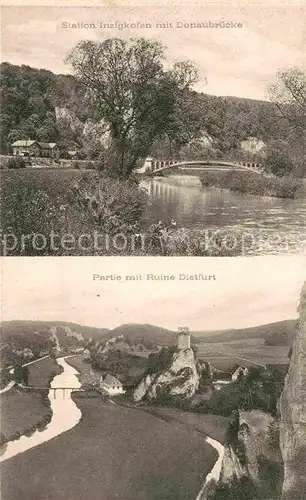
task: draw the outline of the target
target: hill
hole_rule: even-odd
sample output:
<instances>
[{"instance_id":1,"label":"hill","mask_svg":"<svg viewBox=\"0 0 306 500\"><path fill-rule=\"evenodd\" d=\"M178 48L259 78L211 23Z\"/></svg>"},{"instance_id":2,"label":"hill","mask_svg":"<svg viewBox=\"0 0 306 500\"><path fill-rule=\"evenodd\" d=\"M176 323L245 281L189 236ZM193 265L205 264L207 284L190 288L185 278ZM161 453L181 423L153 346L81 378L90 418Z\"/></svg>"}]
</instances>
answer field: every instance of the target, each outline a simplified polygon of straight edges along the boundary
<instances>
[{"instance_id":1,"label":"hill","mask_svg":"<svg viewBox=\"0 0 306 500\"><path fill-rule=\"evenodd\" d=\"M148 324L132 324L124 324L117 327L109 331L106 335L107 338L116 337L122 335L132 341L137 341L142 338L147 341L153 344L164 345L174 344L176 341L176 332L171 331L163 328Z\"/></svg>"},{"instance_id":2,"label":"hill","mask_svg":"<svg viewBox=\"0 0 306 500\"><path fill-rule=\"evenodd\" d=\"M37 332L47 331L53 327L67 327L77 333L81 333L85 340L100 338L109 332L109 329L105 328L98 328L81 325L77 323L61 321L37 321L15 320L13 321L5 321L1 323L1 332L2 342L8 341L12 337L23 337L31 335Z\"/></svg>"},{"instance_id":3,"label":"hill","mask_svg":"<svg viewBox=\"0 0 306 500\"><path fill-rule=\"evenodd\" d=\"M40 357L51 352L54 348L59 352L65 352L65 349L80 346L84 346L92 339L100 339L108 330L83 326L75 323L50 321L19 321L10 321L2 322L1 327L1 365L10 365L17 361L26 362Z\"/></svg>"},{"instance_id":4,"label":"hill","mask_svg":"<svg viewBox=\"0 0 306 500\"><path fill-rule=\"evenodd\" d=\"M44 69L38 69L23 65L19 66L5 62L0 65L2 110L1 133L1 153L6 154L11 153L11 143L17 140L31 138L39 141L56 142L62 150L77 149L81 157L92 160L101 157L101 139L103 144L107 135L105 127L96 116L96 111L89 108L79 82L73 75L59 75ZM234 97L221 97L190 91L184 97L184 101L177 106L175 119L182 125L186 133L180 135L178 142L179 149L203 133L213 138L214 154L225 154L240 148L241 142L249 137L254 137L265 142L278 139L288 140L288 129L282 120L275 120L273 106L270 102ZM194 145L195 155L198 146Z\"/></svg>"},{"instance_id":5,"label":"hill","mask_svg":"<svg viewBox=\"0 0 306 500\"><path fill-rule=\"evenodd\" d=\"M1 362L11 364L17 358L27 361L41 356L56 348L60 353L76 346L90 346L91 351L96 353L96 363L105 365L105 359L111 358L108 362L129 365L128 359L134 364L133 358L147 358L151 352L155 352L163 346L173 346L176 342L176 332L153 325L147 324L124 324L112 329L90 327L71 322L49 321L10 321L2 323L1 354ZM235 363L286 364L288 360L287 356L296 324L296 320L290 320L244 329L234 329L212 332L198 331L192 332L192 345L196 347L199 358L211 362L214 366L222 368L234 365ZM141 370L144 362L139 359Z\"/></svg>"},{"instance_id":6,"label":"hill","mask_svg":"<svg viewBox=\"0 0 306 500\"><path fill-rule=\"evenodd\" d=\"M46 333L52 328L57 328L59 336L65 337L65 328L83 336L84 341L93 340L108 339L122 335L126 338L132 341L137 341L143 338L153 344L164 345L173 345L176 341L176 332L160 327L154 325L130 323L120 325L114 329L91 327L72 322L58 321L31 321L15 320L2 322L1 327L1 338L2 344L7 342L14 338L19 338L22 343L28 338L39 333ZM297 322L296 320L286 320L284 321L248 328L212 331L192 331L192 342L196 344L203 342L208 343L228 342L236 340L264 339L265 345L290 345L292 337L295 331Z\"/></svg>"},{"instance_id":7,"label":"hill","mask_svg":"<svg viewBox=\"0 0 306 500\"><path fill-rule=\"evenodd\" d=\"M228 342L238 340L263 339L266 345L274 346L283 345L291 345L292 338L296 328L297 320L286 320L284 321L242 329L235 329L210 332L193 332L193 340L195 343L199 343L203 342L208 343Z\"/></svg>"}]
</instances>

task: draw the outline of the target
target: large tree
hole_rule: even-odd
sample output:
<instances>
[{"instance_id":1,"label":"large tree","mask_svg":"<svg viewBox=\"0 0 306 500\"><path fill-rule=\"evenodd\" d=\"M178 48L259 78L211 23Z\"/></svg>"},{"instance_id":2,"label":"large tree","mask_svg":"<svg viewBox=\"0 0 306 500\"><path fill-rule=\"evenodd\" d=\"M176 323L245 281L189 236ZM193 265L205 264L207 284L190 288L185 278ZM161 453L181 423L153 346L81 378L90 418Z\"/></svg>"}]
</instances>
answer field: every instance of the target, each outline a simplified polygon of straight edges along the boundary
<instances>
[{"instance_id":1,"label":"large tree","mask_svg":"<svg viewBox=\"0 0 306 500\"><path fill-rule=\"evenodd\" d=\"M155 139L164 135L173 124L173 115L176 103L181 94L197 80L197 71L191 62L175 63L171 69L165 69L163 63L165 58L164 48L159 42L142 38L126 40L114 38L102 42L86 41L79 42L68 56L67 61L73 68L76 75L86 91L86 96L96 112L96 118L105 120L109 127L113 156L113 167L121 177L128 177L137 163L138 159L147 156Z\"/></svg>"}]
</instances>

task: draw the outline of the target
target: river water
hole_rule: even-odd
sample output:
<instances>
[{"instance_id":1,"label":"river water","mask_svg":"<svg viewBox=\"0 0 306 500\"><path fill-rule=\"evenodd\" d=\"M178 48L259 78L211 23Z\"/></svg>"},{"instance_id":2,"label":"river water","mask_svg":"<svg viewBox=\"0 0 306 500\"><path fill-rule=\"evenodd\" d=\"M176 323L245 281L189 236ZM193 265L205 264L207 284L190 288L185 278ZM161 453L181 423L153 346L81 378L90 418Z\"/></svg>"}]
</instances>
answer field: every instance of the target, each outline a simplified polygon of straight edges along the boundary
<instances>
[{"instance_id":1,"label":"river water","mask_svg":"<svg viewBox=\"0 0 306 500\"><path fill-rule=\"evenodd\" d=\"M73 390L64 388L69 388L73 387L77 390L81 385L77 377L78 372L66 362L64 358L58 358L57 363L63 367L63 372L55 377L51 383L51 388L48 395L53 413L52 418L50 422L43 431L37 431L30 436L21 436L18 440L10 441L7 445L5 450L0 459L1 462L13 457L45 442L74 427L79 421L81 417L81 412L70 397ZM61 388L66 390L57 390L55 395L52 387Z\"/></svg>"},{"instance_id":2,"label":"river water","mask_svg":"<svg viewBox=\"0 0 306 500\"><path fill-rule=\"evenodd\" d=\"M22 436L17 440L8 442L4 452L0 458L1 463L15 456L54 438L62 433L71 429L80 422L81 412L74 402L71 397L73 390L78 390L81 386L77 376L79 372L66 362L64 358L58 358L57 362L63 369L62 373L54 377L48 396L53 414L50 422L42 432L37 431L30 436ZM206 477L205 483L198 495L196 500L200 500L208 483L212 480L218 481L220 474L222 463L224 448L219 442L207 436L205 441L218 451L218 459L210 473ZM58 388L55 396L53 388Z\"/></svg>"},{"instance_id":3,"label":"river water","mask_svg":"<svg viewBox=\"0 0 306 500\"><path fill-rule=\"evenodd\" d=\"M174 219L177 223L177 227L200 230L211 229L218 229L232 231L243 231L258 237L259 243L249 252L255 254L273 254L302 253L306 250L306 186L304 190L305 196L297 199L284 199L240 194L216 188L203 188L198 177L189 175L173 176L166 177L155 177L141 180L141 186L149 193L150 203L144 214L142 222L145 227L160 220L167 221ZM267 241L263 246L262 240Z\"/></svg>"}]
</instances>

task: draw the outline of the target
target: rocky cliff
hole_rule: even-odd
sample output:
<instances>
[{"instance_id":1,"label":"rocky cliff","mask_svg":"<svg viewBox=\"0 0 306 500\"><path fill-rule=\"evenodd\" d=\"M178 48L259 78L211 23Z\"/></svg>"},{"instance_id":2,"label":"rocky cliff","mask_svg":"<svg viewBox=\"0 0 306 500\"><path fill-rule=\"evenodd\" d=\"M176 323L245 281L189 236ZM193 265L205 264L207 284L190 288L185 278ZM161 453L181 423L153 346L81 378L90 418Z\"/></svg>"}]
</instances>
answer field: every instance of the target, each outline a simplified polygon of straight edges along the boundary
<instances>
[{"instance_id":1,"label":"rocky cliff","mask_svg":"<svg viewBox=\"0 0 306 500\"><path fill-rule=\"evenodd\" d=\"M280 431L280 443L284 464L284 478L282 494L282 500L306 499L306 476L305 472L306 464L306 282L302 291L299 309L299 328L293 341L292 351L289 368L285 381L284 389L280 401L281 422Z\"/></svg>"},{"instance_id":2,"label":"rocky cliff","mask_svg":"<svg viewBox=\"0 0 306 500\"><path fill-rule=\"evenodd\" d=\"M147 374L141 381L135 390L134 395L135 402L141 401L145 396L148 400L158 399L160 397L174 397L179 396L183 398L190 398L194 396L199 384L199 375L197 370L196 361L193 350L189 349L175 349L166 366L162 369L152 373Z\"/></svg>"},{"instance_id":3,"label":"rocky cliff","mask_svg":"<svg viewBox=\"0 0 306 500\"><path fill-rule=\"evenodd\" d=\"M110 146L110 135L106 123L101 120L100 122L95 122L89 118L88 118L83 122L77 117L75 113L66 107L62 107L56 106L55 111L56 121L64 121L79 140L84 141L98 142L106 148Z\"/></svg>"},{"instance_id":4,"label":"rocky cliff","mask_svg":"<svg viewBox=\"0 0 306 500\"><path fill-rule=\"evenodd\" d=\"M244 476L251 478L255 483L259 481L260 475L260 457L264 457L265 460L271 461L281 462L280 449L271 442L270 434L271 427L277 424L276 420L270 415L260 410L253 410L251 411L239 411L239 417L237 439L229 439L225 446L224 455L221 471L220 480L225 483L229 481L235 477L240 479Z\"/></svg>"}]
</instances>

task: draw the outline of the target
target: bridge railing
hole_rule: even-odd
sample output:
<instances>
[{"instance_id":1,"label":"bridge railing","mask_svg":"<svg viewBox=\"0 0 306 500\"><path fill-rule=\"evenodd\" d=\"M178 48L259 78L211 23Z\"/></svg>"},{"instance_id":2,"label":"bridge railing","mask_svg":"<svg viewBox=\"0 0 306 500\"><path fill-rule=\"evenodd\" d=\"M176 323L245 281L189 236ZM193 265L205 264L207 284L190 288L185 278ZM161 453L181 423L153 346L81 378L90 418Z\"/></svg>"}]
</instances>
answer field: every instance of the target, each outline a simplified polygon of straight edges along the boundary
<instances>
[{"instance_id":1,"label":"bridge railing","mask_svg":"<svg viewBox=\"0 0 306 500\"><path fill-rule=\"evenodd\" d=\"M254 162L229 161L223 160L190 160L192 161L184 160L151 160L147 166L145 172L152 173L156 171L160 171L169 168L173 166L192 166L201 164L215 166L213 165L230 166L236 166L234 165L245 167L246 169L255 170L259 172L263 172L265 167L261 164Z\"/></svg>"}]
</instances>

